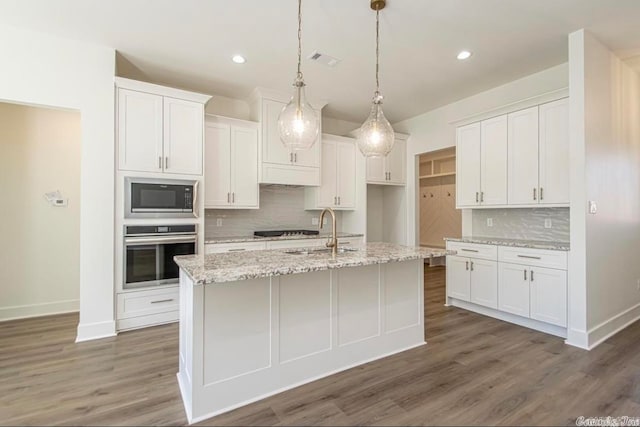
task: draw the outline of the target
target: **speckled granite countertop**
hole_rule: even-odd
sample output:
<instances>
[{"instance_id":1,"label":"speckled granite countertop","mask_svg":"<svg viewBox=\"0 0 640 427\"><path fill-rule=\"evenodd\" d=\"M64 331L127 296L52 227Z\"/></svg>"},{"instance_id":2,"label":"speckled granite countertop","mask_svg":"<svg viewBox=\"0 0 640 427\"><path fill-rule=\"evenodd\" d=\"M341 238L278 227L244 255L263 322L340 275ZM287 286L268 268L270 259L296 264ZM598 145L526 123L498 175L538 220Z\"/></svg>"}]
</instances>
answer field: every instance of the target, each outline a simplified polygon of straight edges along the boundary
<instances>
[{"instance_id":1,"label":"speckled granite countertop","mask_svg":"<svg viewBox=\"0 0 640 427\"><path fill-rule=\"evenodd\" d=\"M318 235L300 235L290 236L268 237L256 237L251 235L247 236L235 236L217 237L205 238L205 244L237 243L251 242L268 241L291 240L314 239L329 238L331 233L322 233ZM338 232L338 238L360 237L364 234Z\"/></svg>"},{"instance_id":2,"label":"speckled granite countertop","mask_svg":"<svg viewBox=\"0 0 640 427\"><path fill-rule=\"evenodd\" d=\"M487 244L492 245L506 246L528 248L553 250L566 251L570 251L570 244L566 242L535 241L535 240L510 239L487 237L463 237L461 238L445 238L446 241L469 243Z\"/></svg>"},{"instance_id":3,"label":"speckled granite countertop","mask_svg":"<svg viewBox=\"0 0 640 427\"><path fill-rule=\"evenodd\" d=\"M179 267L191 277L196 285L227 282L272 276L293 274L349 267L355 267L392 262L397 262L443 256L447 253L445 249L417 248L387 243L370 243L355 251L339 253L334 259L330 252L317 252L317 248L310 249L309 254L291 254L282 249L250 251L240 253L223 253L215 254L178 256L174 258Z\"/></svg>"}]
</instances>

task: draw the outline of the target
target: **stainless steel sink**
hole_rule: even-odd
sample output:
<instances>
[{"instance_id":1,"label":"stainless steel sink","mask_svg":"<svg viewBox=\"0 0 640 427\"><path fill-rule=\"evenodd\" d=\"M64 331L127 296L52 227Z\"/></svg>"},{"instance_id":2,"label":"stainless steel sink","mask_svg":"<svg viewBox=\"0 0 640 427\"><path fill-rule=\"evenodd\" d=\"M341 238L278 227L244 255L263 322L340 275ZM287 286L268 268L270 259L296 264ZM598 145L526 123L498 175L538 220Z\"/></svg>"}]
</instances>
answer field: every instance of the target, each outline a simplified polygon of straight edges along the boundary
<instances>
[{"instance_id":1,"label":"stainless steel sink","mask_svg":"<svg viewBox=\"0 0 640 427\"><path fill-rule=\"evenodd\" d=\"M294 255L307 255L318 254L331 253L333 249L329 248L313 248L309 249L293 249L285 250L284 253ZM353 252L359 251L357 248L345 247L338 247L338 253Z\"/></svg>"}]
</instances>

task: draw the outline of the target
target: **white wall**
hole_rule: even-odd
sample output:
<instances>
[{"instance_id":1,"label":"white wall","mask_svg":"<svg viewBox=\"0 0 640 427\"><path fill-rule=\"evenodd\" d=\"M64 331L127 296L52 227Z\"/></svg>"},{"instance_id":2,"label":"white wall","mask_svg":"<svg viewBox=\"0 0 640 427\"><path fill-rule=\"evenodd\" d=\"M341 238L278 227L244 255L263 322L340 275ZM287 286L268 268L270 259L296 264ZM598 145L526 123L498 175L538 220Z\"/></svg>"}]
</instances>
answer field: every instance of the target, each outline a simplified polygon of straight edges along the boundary
<instances>
[{"instance_id":1,"label":"white wall","mask_svg":"<svg viewBox=\"0 0 640 427\"><path fill-rule=\"evenodd\" d=\"M416 216L419 215L417 202L416 161L415 156L423 153L455 146L455 126L450 123L473 115L482 113L518 101L548 92L568 87L568 64L565 63L475 95L398 123L393 125L396 131L410 134L407 146L407 243L411 245L419 245L419 231L416 227ZM468 234L471 230L471 213L466 209L463 213L463 234Z\"/></svg>"},{"instance_id":2,"label":"white wall","mask_svg":"<svg viewBox=\"0 0 640 427\"><path fill-rule=\"evenodd\" d=\"M0 103L0 192L4 200L8 201L0 211L0 235L6 244L0 245L0 257L3 266L0 270L0 320L4 320L74 311L79 310L80 173L80 114L76 112L31 107L14 104ZM44 193L59 190L68 201L68 207L53 207L43 198Z\"/></svg>"},{"instance_id":3,"label":"white wall","mask_svg":"<svg viewBox=\"0 0 640 427\"><path fill-rule=\"evenodd\" d=\"M114 275L114 94L115 51L110 48L82 43L9 27L0 27L0 50L3 54L3 61L0 70L0 100L38 105L60 107L80 111L82 128L80 232L80 323L78 327L78 340L91 339L115 334L113 281Z\"/></svg>"},{"instance_id":4,"label":"white wall","mask_svg":"<svg viewBox=\"0 0 640 427\"><path fill-rule=\"evenodd\" d=\"M640 77L589 33L579 31L570 35L570 63L572 68L571 81L572 135L571 252L570 305L575 318L572 319L573 337L577 344L591 348L613 333L640 317L640 265L637 260L640 249ZM587 201L597 201L598 210L596 214L587 213Z\"/></svg>"}]
</instances>

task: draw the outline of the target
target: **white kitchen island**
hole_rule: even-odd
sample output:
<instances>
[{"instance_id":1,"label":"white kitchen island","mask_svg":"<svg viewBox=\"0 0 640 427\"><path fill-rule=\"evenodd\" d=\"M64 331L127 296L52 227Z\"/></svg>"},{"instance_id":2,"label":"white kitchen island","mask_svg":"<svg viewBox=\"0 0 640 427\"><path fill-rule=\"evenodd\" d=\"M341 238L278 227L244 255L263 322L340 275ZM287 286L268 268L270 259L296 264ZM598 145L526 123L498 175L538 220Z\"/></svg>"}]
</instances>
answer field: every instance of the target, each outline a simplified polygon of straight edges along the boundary
<instances>
[{"instance_id":1,"label":"white kitchen island","mask_svg":"<svg viewBox=\"0 0 640 427\"><path fill-rule=\"evenodd\" d=\"M175 257L180 269L180 326L178 379L189 423L196 422L316 379L377 359L424 344L423 258L445 255L445 251L372 242L358 250L340 253L333 257L330 252L290 253L284 250L274 250Z\"/></svg>"}]
</instances>

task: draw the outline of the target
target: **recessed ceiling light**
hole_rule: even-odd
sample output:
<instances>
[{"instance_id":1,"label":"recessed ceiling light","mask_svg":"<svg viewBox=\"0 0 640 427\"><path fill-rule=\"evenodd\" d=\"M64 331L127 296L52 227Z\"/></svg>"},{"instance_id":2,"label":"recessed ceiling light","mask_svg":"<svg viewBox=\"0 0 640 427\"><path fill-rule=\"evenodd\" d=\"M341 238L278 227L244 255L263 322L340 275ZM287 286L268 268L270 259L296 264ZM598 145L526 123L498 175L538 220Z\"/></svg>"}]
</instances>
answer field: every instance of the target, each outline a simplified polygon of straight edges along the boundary
<instances>
[{"instance_id":1,"label":"recessed ceiling light","mask_svg":"<svg viewBox=\"0 0 640 427\"><path fill-rule=\"evenodd\" d=\"M234 55L232 58L233 63L242 64L246 62L246 58L241 55Z\"/></svg>"},{"instance_id":2,"label":"recessed ceiling light","mask_svg":"<svg viewBox=\"0 0 640 427\"><path fill-rule=\"evenodd\" d=\"M464 60L469 58L473 54L469 51L464 50L460 52L459 52L457 56L457 59L460 60Z\"/></svg>"}]
</instances>

